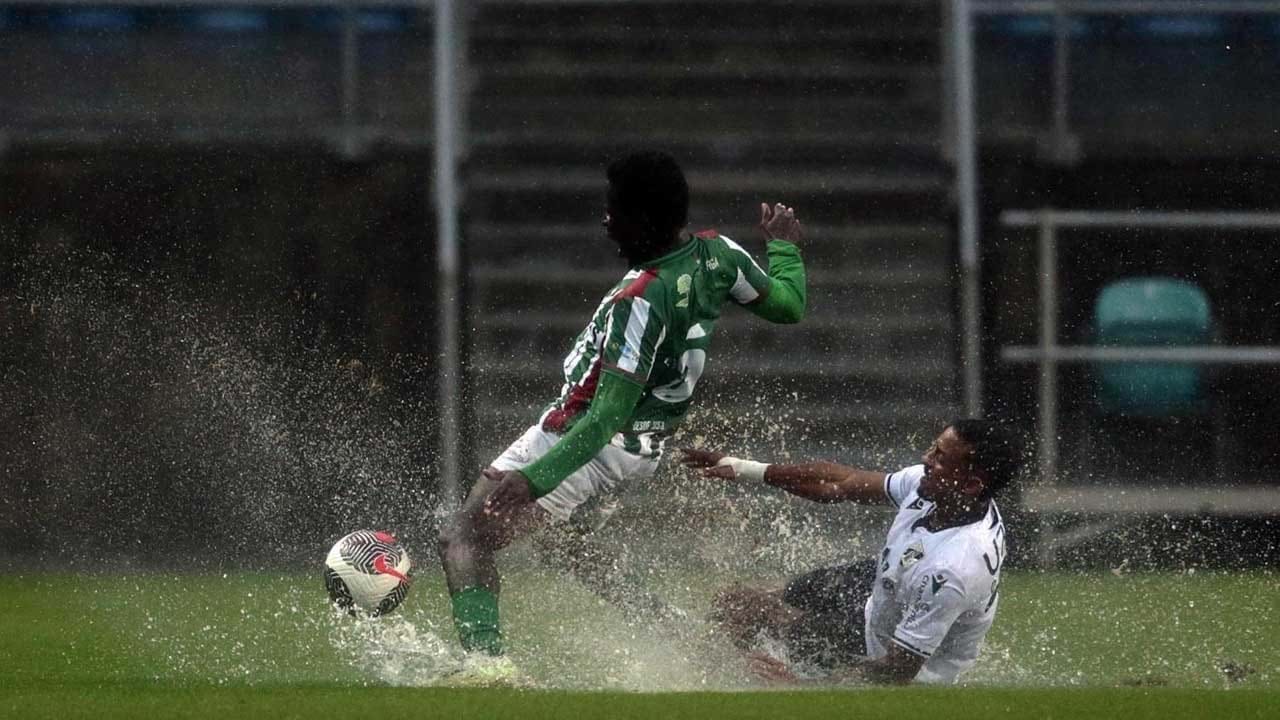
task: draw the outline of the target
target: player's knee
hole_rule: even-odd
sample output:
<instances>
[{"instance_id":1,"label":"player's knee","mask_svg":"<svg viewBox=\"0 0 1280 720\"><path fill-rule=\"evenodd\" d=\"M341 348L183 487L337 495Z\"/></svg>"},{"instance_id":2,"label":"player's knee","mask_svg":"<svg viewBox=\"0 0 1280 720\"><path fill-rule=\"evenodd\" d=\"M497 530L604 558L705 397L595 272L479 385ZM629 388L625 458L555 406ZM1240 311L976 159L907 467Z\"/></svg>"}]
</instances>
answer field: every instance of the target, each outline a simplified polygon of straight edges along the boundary
<instances>
[{"instance_id":1,"label":"player's knee","mask_svg":"<svg viewBox=\"0 0 1280 720\"><path fill-rule=\"evenodd\" d=\"M437 538L437 550L442 560L459 549L477 550L495 550L499 547L500 527L496 522L486 516L477 517L460 514L441 529Z\"/></svg>"},{"instance_id":2,"label":"player's knee","mask_svg":"<svg viewBox=\"0 0 1280 720\"><path fill-rule=\"evenodd\" d=\"M475 535L469 523L464 517L454 517L440 529L437 538L437 551L442 560L447 558L453 550L473 544L471 538Z\"/></svg>"},{"instance_id":3,"label":"player's knee","mask_svg":"<svg viewBox=\"0 0 1280 720\"><path fill-rule=\"evenodd\" d=\"M454 545L456 538L456 532L452 526L448 525L440 529L437 535L436 549L439 557L443 560L448 557L450 549Z\"/></svg>"}]
</instances>

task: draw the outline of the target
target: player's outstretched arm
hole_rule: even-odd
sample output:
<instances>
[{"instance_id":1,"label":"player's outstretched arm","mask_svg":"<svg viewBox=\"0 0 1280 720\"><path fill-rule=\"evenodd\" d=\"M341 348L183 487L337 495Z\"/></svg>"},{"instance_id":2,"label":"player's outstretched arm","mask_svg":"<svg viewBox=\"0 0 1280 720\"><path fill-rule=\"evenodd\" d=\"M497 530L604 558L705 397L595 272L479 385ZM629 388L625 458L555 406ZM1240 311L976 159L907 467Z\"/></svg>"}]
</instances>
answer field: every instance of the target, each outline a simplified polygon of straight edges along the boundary
<instances>
[{"instance_id":1,"label":"player's outstretched arm","mask_svg":"<svg viewBox=\"0 0 1280 720\"><path fill-rule=\"evenodd\" d=\"M775 323L796 323L803 319L807 305L805 268L798 246L803 238L803 228L794 213L794 209L778 203L772 207L762 202L760 228L766 237L769 262L767 287L762 289L760 297L745 306L754 314Z\"/></svg>"},{"instance_id":2,"label":"player's outstretched arm","mask_svg":"<svg viewBox=\"0 0 1280 720\"><path fill-rule=\"evenodd\" d=\"M761 482L777 487L791 494L820 503L853 502L867 504L881 504L887 502L884 492L884 473L862 470L830 462L814 462L798 464L769 464L738 458L713 451L683 448L681 462L688 468L699 470L704 477Z\"/></svg>"}]
</instances>

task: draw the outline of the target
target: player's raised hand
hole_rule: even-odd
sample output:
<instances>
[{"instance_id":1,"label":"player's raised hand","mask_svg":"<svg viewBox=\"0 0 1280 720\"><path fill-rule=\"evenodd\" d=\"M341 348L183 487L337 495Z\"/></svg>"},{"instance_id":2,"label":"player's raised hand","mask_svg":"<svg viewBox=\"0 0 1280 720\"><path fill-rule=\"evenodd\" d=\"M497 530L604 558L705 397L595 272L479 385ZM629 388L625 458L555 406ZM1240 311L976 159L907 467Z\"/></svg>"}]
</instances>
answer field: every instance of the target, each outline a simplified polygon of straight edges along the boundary
<instances>
[{"instance_id":1,"label":"player's raised hand","mask_svg":"<svg viewBox=\"0 0 1280 720\"><path fill-rule=\"evenodd\" d=\"M795 216L793 208L777 203L772 208L766 203L761 203L761 219L759 225L767 240L781 239L796 244L800 243L803 237L803 229L799 221Z\"/></svg>"}]
</instances>

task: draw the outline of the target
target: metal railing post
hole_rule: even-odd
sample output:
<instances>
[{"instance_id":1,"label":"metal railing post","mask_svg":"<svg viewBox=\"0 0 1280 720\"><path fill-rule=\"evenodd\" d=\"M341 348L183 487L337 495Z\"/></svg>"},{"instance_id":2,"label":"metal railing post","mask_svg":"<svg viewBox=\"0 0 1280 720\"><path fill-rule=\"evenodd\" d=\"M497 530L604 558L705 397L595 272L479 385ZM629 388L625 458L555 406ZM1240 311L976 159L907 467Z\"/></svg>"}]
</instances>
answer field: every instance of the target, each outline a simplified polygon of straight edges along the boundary
<instances>
[{"instance_id":1,"label":"metal railing post","mask_svg":"<svg viewBox=\"0 0 1280 720\"><path fill-rule=\"evenodd\" d=\"M441 508L450 508L460 500L462 396L460 261L459 215L457 179L459 96L457 91L459 64L463 61L458 50L458 35L466 29L459 24L454 0L435 0L434 61L435 180L437 300L439 362L437 374L437 414L439 426L439 454L437 467L440 474Z\"/></svg>"},{"instance_id":2,"label":"metal railing post","mask_svg":"<svg viewBox=\"0 0 1280 720\"><path fill-rule=\"evenodd\" d=\"M1058 458L1057 375L1057 362L1053 355L1057 346L1058 322L1056 234L1052 210L1042 210L1039 217L1040 291L1041 316L1040 321L1040 345L1043 355L1039 362L1040 376L1039 380L1040 478L1043 484L1052 484L1056 482Z\"/></svg>"},{"instance_id":3,"label":"metal railing post","mask_svg":"<svg viewBox=\"0 0 1280 720\"><path fill-rule=\"evenodd\" d=\"M956 191L959 221L959 252L962 292L961 316L963 352L962 365L966 415L979 418L983 414L982 359L981 269L980 262L979 193L977 163L976 99L973 85L975 75L973 54L972 19L969 0L953 0L952 23L955 82Z\"/></svg>"},{"instance_id":4,"label":"metal railing post","mask_svg":"<svg viewBox=\"0 0 1280 720\"><path fill-rule=\"evenodd\" d=\"M340 109L341 123L339 145L341 154L345 157L353 157L359 150L355 134L356 119L359 90L359 33L357 7L349 1L344 3L342 10L341 49L341 66Z\"/></svg>"},{"instance_id":5,"label":"metal railing post","mask_svg":"<svg viewBox=\"0 0 1280 720\"><path fill-rule=\"evenodd\" d=\"M1072 162L1078 157L1078 148L1069 126L1070 108L1070 17L1060 2L1055 4L1055 11L1053 20L1054 34L1054 59L1052 77L1052 125L1050 143L1050 153L1054 161L1059 163Z\"/></svg>"}]
</instances>

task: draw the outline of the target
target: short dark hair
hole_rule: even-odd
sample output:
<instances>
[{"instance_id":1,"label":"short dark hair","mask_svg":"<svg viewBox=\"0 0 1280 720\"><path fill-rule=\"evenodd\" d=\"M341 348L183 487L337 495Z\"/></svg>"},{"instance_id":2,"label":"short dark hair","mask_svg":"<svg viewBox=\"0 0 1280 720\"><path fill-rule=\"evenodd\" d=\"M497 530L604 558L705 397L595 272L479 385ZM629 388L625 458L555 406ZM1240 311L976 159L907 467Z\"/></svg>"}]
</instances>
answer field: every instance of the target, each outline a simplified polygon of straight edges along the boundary
<instances>
[{"instance_id":1,"label":"short dark hair","mask_svg":"<svg viewBox=\"0 0 1280 720\"><path fill-rule=\"evenodd\" d=\"M655 150L629 154L611 163L606 171L616 209L634 221L644 221L656 233L665 233L682 228L687 222L689 199L689 189L682 169L670 155Z\"/></svg>"},{"instance_id":2,"label":"short dark hair","mask_svg":"<svg viewBox=\"0 0 1280 720\"><path fill-rule=\"evenodd\" d=\"M959 439L970 447L974 465L985 476L986 486L985 497L991 497L1000 492L1014 480L1021 470L1023 455L1017 436L1007 425L986 419L962 418L953 421L949 424Z\"/></svg>"}]
</instances>

